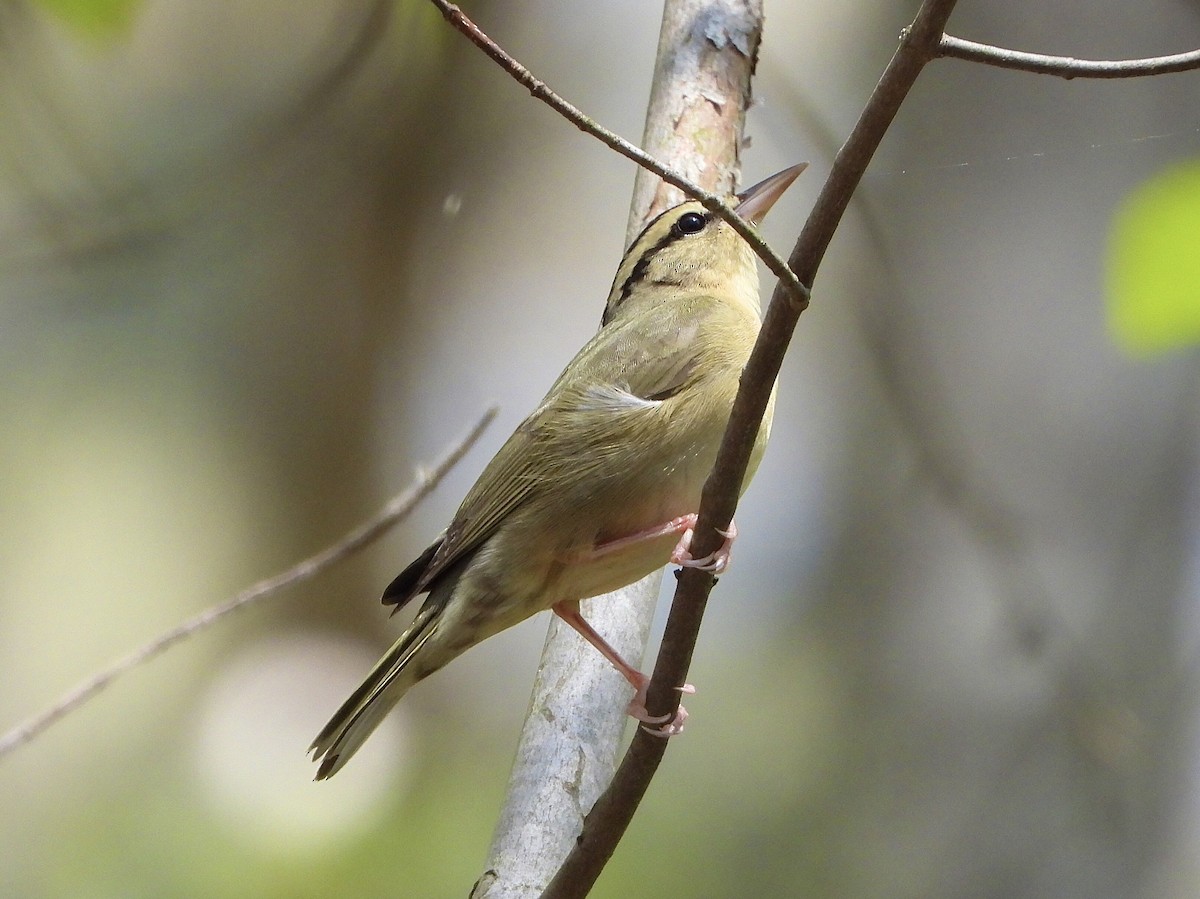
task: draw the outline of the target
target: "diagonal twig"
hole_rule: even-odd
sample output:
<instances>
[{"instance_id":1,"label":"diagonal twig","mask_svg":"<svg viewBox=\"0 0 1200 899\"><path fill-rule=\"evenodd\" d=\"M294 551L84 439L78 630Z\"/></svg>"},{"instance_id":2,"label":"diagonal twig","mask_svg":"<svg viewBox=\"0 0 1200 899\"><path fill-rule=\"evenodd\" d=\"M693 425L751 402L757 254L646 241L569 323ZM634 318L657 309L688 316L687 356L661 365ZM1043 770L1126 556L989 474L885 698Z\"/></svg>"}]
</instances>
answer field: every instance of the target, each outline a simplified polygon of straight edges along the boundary
<instances>
[{"instance_id":1,"label":"diagonal twig","mask_svg":"<svg viewBox=\"0 0 1200 899\"><path fill-rule=\"evenodd\" d=\"M437 485L449 471L466 453L496 416L498 409L494 406L486 411L467 434L457 442L428 470L420 470L414 483L392 499L377 515L355 528L335 543L286 570L252 585L225 601L199 613L153 639L75 686L51 706L0 736L0 758L30 741L67 715L87 702L120 676L160 655L174 645L203 630L233 612L310 579L376 541L412 511Z\"/></svg>"}]
</instances>

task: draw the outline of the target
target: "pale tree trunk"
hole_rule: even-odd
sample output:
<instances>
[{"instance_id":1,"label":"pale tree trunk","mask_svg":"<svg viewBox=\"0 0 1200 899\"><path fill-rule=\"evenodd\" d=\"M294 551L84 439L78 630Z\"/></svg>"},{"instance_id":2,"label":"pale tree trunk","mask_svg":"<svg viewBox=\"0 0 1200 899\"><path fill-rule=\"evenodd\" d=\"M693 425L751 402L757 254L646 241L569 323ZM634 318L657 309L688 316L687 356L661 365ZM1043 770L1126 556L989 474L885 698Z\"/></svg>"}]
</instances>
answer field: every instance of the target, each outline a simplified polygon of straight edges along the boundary
<instances>
[{"instance_id":1,"label":"pale tree trunk","mask_svg":"<svg viewBox=\"0 0 1200 899\"><path fill-rule=\"evenodd\" d=\"M631 688L598 653L556 618L551 623L507 793L483 875L472 892L473 899L524 899L540 895L579 835L585 815L613 775ZM732 193L739 174L739 153L762 25L762 0L668 0L665 6L643 148L710 192ZM659 572L627 588L583 603L583 615L629 660L643 656L663 573ZM683 199L679 191L639 168L627 236L628 245L650 217Z\"/></svg>"}]
</instances>

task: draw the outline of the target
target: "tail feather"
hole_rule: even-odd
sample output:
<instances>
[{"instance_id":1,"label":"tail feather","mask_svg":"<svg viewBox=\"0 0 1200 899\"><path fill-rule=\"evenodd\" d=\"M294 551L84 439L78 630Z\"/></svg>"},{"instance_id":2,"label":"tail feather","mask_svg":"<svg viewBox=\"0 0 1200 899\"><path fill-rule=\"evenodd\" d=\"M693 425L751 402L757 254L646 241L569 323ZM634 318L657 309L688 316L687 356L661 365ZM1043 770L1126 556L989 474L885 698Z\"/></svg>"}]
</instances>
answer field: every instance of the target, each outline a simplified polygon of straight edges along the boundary
<instances>
[{"instance_id":1,"label":"tail feather","mask_svg":"<svg viewBox=\"0 0 1200 899\"><path fill-rule=\"evenodd\" d=\"M410 674L406 676L405 671L413 657L437 630L437 622L445 603L427 601L409 627L374 667L363 682L341 706L318 735L310 747L314 761L321 761L315 780L324 780L336 773L353 755L414 682Z\"/></svg>"},{"instance_id":2,"label":"tail feather","mask_svg":"<svg viewBox=\"0 0 1200 899\"><path fill-rule=\"evenodd\" d=\"M444 542L444 536L434 541L424 552L397 575L384 591L381 601L384 605L393 605L393 615L402 608L422 590L422 581L434 557Z\"/></svg>"}]
</instances>

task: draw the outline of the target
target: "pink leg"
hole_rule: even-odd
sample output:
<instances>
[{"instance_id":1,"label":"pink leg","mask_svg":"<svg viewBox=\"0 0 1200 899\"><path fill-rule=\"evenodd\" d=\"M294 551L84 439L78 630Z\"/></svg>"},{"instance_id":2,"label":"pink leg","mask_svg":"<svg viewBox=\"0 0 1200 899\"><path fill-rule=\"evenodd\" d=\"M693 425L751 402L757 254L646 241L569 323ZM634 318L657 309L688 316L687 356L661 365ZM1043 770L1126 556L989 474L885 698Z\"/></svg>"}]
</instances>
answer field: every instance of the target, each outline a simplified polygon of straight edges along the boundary
<instances>
[{"instance_id":1,"label":"pink leg","mask_svg":"<svg viewBox=\"0 0 1200 899\"><path fill-rule=\"evenodd\" d=\"M695 516L691 516L693 520L692 525L684 531L677 546L671 556L670 562L686 567L693 567L718 575L728 569L731 561L731 549L738 532L735 522L731 520L728 530L717 532L725 538L721 546L715 551L700 559L693 559L690 552Z\"/></svg>"},{"instance_id":2,"label":"pink leg","mask_svg":"<svg viewBox=\"0 0 1200 899\"><path fill-rule=\"evenodd\" d=\"M690 547L697 518L696 513L689 513L654 527L596 545L586 554L589 559L599 558L638 543L678 533L681 537L670 557L670 562L681 566L698 568L718 575L728 569L731 559L731 549L738 530L732 520L727 531L717 531L726 539L717 550L701 559L692 559Z\"/></svg>"},{"instance_id":3,"label":"pink leg","mask_svg":"<svg viewBox=\"0 0 1200 899\"><path fill-rule=\"evenodd\" d=\"M673 736L681 732L688 714L681 704L675 715L651 716L645 706L649 677L631 666L599 635L581 615L577 601L555 603L551 610L599 651L634 688L636 692L627 709L629 715L645 724L662 725L659 729L643 728L650 734L663 737ZM694 686L686 684L678 689L684 693L695 693Z\"/></svg>"},{"instance_id":4,"label":"pink leg","mask_svg":"<svg viewBox=\"0 0 1200 899\"><path fill-rule=\"evenodd\" d=\"M590 558L598 558L620 550L635 544L674 534L681 534L690 533L695 525L697 517L695 513L686 515L675 518L663 524L626 536L598 544L587 553Z\"/></svg>"}]
</instances>

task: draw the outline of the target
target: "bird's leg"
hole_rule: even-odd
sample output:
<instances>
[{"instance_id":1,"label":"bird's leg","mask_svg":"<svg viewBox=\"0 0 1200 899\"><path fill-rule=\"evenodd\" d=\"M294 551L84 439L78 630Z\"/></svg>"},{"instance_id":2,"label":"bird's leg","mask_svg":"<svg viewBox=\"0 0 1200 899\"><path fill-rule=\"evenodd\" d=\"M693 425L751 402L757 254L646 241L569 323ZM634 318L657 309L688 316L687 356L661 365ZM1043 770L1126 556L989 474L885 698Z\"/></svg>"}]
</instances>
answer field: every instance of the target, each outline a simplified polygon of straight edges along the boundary
<instances>
[{"instance_id":1,"label":"bird's leg","mask_svg":"<svg viewBox=\"0 0 1200 899\"><path fill-rule=\"evenodd\" d=\"M626 662L604 638L596 632L580 613L578 601L563 601L552 606L552 611L601 653L635 689L635 694L627 708L628 714L643 723L642 729L655 736L668 737L681 733L688 714L681 704L674 715L650 716L645 705L650 678ZM690 694L695 692L695 688L688 683L677 689L681 692ZM656 730L645 725L661 725Z\"/></svg>"},{"instance_id":2,"label":"bird's leg","mask_svg":"<svg viewBox=\"0 0 1200 899\"><path fill-rule=\"evenodd\" d=\"M636 544L670 535L690 533L695 525L697 517L695 512L669 520L662 524L625 536L597 544L586 553L589 558L599 558L621 550Z\"/></svg>"},{"instance_id":3,"label":"bird's leg","mask_svg":"<svg viewBox=\"0 0 1200 899\"><path fill-rule=\"evenodd\" d=\"M724 539L721 546L713 552L700 559L694 559L690 552L695 516L692 515L693 522L682 534L679 542L670 558L671 563L687 567L697 568L718 575L728 569L731 561L731 549L738 532L735 523L732 519L727 530L716 530Z\"/></svg>"},{"instance_id":4,"label":"bird's leg","mask_svg":"<svg viewBox=\"0 0 1200 899\"><path fill-rule=\"evenodd\" d=\"M728 530L717 532L725 538L721 546L714 552L700 559L692 559L690 547L697 518L696 512L672 519L660 525L596 545L586 553L589 559L599 558L638 543L678 533L680 538L670 557L670 562L685 567L693 567L719 575L728 569L731 559L731 549L737 534L736 524L731 520Z\"/></svg>"}]
</instances>

